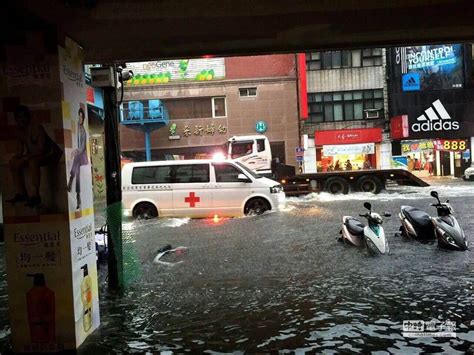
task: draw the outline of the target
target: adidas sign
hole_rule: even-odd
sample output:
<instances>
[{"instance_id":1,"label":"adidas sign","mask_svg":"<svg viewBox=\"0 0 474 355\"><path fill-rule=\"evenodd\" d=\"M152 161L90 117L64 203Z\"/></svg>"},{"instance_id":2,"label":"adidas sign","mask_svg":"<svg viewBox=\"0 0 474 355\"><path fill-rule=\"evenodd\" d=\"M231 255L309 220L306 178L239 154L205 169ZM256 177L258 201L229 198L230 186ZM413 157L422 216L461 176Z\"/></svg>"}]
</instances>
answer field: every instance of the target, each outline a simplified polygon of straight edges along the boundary
<instances>
[{"instance_id":1,"label":"adidas sign","mask_svg":"<svg viewBox=\"0 0 474 355\"><path fill-rule=\"evenodd\" d=\"M445 131L455 130L459 130L460 126L459 121L453 120L439 99L432 103L432 107L425 110L425 113L416 118L417 122L412 125L411 128L413 132Z\"/></svg>"}]
</instances>

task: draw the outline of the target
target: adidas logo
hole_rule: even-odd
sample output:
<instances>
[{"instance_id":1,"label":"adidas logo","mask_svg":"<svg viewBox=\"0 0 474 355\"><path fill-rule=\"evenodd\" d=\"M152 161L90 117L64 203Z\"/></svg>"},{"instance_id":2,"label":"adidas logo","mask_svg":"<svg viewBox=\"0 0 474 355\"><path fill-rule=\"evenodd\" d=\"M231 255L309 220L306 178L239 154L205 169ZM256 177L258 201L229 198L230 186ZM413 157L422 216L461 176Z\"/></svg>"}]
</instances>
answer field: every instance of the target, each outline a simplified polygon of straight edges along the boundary
<instances>
[{"instance_id":1,"label":"adidas logo","mask_svg":"<svg viewBox=\"0 0 474 355\"><path fill-rule=\"evenodd\" d=\"M458 121L453 120L439 99L432 103L432 107L425 110L425 113L416 118L417 122L413 124L411 128L413 132L445 131L454 130L459 130L460 125Z\"/></svg>"},{"instance_id":2,"label":"adidas logo","mask_svg":"<svg viewBox=\"0 0 474 355\"><path fill-rule=\"evenodd\" d=\"M410 86L418 86L418 84L412 75L406 82L405 85Z\"/></svg>"}]
</instances>

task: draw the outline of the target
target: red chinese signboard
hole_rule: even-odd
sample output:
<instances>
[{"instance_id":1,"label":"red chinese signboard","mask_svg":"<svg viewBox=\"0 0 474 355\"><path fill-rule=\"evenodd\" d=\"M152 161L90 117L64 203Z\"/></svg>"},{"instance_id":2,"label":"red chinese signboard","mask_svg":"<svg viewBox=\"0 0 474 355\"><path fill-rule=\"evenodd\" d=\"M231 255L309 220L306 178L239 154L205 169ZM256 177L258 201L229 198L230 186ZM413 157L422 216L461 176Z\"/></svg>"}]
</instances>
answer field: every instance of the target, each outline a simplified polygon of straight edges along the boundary
<instances>
[{"instance_id":1,"label":"red chinese signboard","mask_svg":"<svg viewBox=\"0 0 474 355\"><path fill-rule=\"evenodd\" d=\"M401 115L393 117L390 120L391 131L391 135L392 139L400 139L405 138L409 136L409 127L408 116L406 115Z\"/></svg>"},{"instance_id":2,"label":"red chinese signboard","mask_svg":"<svg viewBox=\"0 0 474 355\"><path fill-rule=\"evenodd\" d=\"M86 90L86 101L89 103L95 103L94 88L90 87L87 87Z\"/></svg>"},{"instance_id":3,"label":"red chinese signboard","mask_svg":"<svg viewBox=\"0 0 474 355\"><path fill-rule=\"evenodd\" d=\"M382 141L382 128L368 128L364 129L355 129L335 130L315 131L315 144L319 146L322 145L354 144L363 143L376 143Z\"/></svg>"},{"instance_id":4,"label":"red chinese signboard","mask_svg":"<svg viewBox=\"0 0 474 355\"><path fill-rule=\"evenodd\" d=\"M434 146L435 150L444 151L450 151L457 152L466 151L468 147L467 146L467 140L434 140Z\"/></svg>"}]
</instances>

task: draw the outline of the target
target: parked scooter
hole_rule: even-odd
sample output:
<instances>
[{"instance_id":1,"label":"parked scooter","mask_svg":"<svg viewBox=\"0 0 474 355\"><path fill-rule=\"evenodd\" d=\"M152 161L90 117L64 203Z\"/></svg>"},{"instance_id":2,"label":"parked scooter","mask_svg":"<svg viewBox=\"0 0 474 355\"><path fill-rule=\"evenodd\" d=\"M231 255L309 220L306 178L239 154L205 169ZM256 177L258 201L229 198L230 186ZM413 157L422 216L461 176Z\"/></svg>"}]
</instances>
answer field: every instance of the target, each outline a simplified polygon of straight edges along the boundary
<instances>
[{"instance_id":1,"label":"parked scooter","mask_svg":"<svg viewBox=\"0 0 474 355\"><path fill-rule=\"evenodd\" d=\"M411 206L401 206L399 215L402 225L400 228L402 235L412 239L423 240L432 240L437 239L439 247L457 250L467 250L467 242L463 231L453 214L453 210L448 200L442 204L436 191L432 191L431 196L437 199L437 203L432 203L429 205L437 208L438 217L432 217L427 213Z\"/></svg>"},{"instance_id":2,"label":"parked scooter","mask_svg":"<svg viewBox=\"0 0 474 355\"><path fill-rule=\"evenodd\" d=\"M379 213L372 212L370 203L366 202L365 201L364 206L369 211L364 214L359 214L360 217L365 217L369 224L366 226L354 217L348 216L343 216L343 223L341 231L341 241L346 242L358 247L366 247L370 254L381 255L390 253L384 230L382 226L383 220ZM384 217L390 217L389 213L385 212Z\"/></svg>"},{"instance_id":3,"label":"parked scooter","mask_svg":"<svg viewBox=\"0 0 474 355\"><path fill-rule=\"evenodd\" d=\"M438 217L432 217L432 219L436 237L438 241L438 246L444 248L463 251L468 249L467 241L463 230L456 219L453 214L454 212L448 200L442 204L436 191L432 191L431 196L437 199L437 203L429 204L435 208L436 206Z\"/></svg>"},{"instance_id":4,"label":"parked scooter","mask_svg":"<svg viewBox=\"0 0 474 355\"><path fill-rule=\"evenodd\" d=\"M435 240L436 238L434 230L434 226L430 215L427 213L417 208L411 206L403 205L400 208L399 216L401 223L400 231L403 236L413 239L423 241Z\"/></svg>"}]
</instances>

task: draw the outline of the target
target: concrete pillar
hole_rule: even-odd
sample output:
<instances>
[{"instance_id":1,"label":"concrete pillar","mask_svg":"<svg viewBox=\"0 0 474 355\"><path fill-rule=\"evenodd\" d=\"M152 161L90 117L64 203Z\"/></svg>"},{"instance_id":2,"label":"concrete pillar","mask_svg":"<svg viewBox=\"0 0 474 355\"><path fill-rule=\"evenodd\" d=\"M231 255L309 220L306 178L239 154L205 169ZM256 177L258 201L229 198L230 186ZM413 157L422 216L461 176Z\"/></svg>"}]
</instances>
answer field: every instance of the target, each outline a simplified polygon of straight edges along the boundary
<instances>
[{"instance_id":1,"label":"concrete pillar","mask_svg":"<svg viewBox=\"0 0 474 355\"><path fill-rule=\"evenodd\" d=\"M316 151L314 138L308 138L306 141L305 146L304 157L303 168L303 172L306 173L316 173L317 169L316 168Z\"/></svg>"},{"instance_id":2,"label":"concrete pillar","mask_svg":"<svg viewBox=\"0 0 474 355\"><path fill-rule=\"evenodd\" d=\"M390 141L383 141L380 145L380 169L390 169L391 167L392 152L391 143Z\"/></svg>"},{"instance_id":3,"label":"concrete pillar","mask_svg":"<svg viewBox=\"0 0 474 355\"><path fill-rule=\"evenodd\" d=\"M474 166L474 137L471 137L470 153L471 159L471 166Z\"/></svg>"},{"instance_id":4,"label":"concrete pillar","mask_svg":"<svg viewBox=\"0 0 474 355\"><path fill-rule=\"evenodd\" d=\"M435 160L436 162L436 174L437 176L441 176L443 172L441 170L440 153L440 151L438 150L436 150Z\"/></svg>"},{"instance_id":5,"label":"concrete pillar","mask_svg":"<svg viewBox=\"0 0 474 355\"><path fill-rule=\"evenodd\" d=\"M453 176L455 175L455 161L454 152L450 152L450 175Z\"/></svg>"},{"instance_id":6,"label":"concrete pillar","mask_svg":"<svg viewBox=\"0 0 474 355\"><path fill-rule=\"evenodd\" d=\"M2 61L0 121L0 163L3 167L2 179L8 290L12 344L15 352L52 352L77 348L99 324L99 313L92 187L86 103L86 89L82 61L82 49L68 37L56 45L56 35L32 32L26 35L26 41L6 48Z\"/></svg>"}]
</instances>

